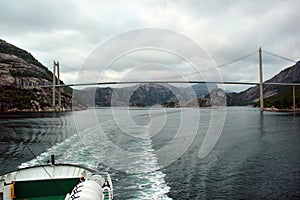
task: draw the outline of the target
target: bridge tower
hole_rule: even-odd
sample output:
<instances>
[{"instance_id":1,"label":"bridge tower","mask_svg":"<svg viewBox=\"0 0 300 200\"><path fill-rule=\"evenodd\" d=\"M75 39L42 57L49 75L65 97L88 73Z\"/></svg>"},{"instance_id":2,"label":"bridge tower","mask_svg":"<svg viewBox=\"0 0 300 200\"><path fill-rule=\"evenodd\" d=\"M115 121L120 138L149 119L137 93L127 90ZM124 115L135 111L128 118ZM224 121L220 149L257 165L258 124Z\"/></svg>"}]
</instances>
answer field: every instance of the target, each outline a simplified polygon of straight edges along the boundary
<instances>
[{"instance_id":1,"label":"bridge tower","mask_svg":"<svg viewBox=\"0 0 300 200\"><path fill-rule=\"evenodd\" d=\"M55 102L56 98L55 99L56 91L56 72L57 70L58 79L57 77L58 94L58 105L60 110L61 106L61 96L60 79L60 68L59 63L58 61L54 61L53 66L53 74L52 91L52 105L55 110L56 110L56 100Z\"/></svg>"},{"instance_id":2,"label":"bridge tower","mask_svg":"<svg viewBox=\"0 0 300 200\"><path fill-rule=\"evenodd\" d=\"M263 86L263 78L262 63L262 53L261 46L258 51L259 53L259 77L260 85L259 83L260 87L260 111L263 112L264 110L264 101Z\"/></svg>"}]
</instances>

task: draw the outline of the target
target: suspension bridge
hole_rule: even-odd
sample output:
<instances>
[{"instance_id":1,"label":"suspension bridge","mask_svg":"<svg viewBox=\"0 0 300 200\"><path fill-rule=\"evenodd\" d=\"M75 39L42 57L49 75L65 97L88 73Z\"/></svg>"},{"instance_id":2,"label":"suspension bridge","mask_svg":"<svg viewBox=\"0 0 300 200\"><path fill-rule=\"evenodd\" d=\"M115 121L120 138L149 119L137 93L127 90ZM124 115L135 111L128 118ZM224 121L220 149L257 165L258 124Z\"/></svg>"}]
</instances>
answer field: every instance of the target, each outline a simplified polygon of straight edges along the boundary
<instances>
[{"instance_id":1,"label":"suspension bridge","mask_svg":"<svg viewBox=\"0 0 300 200\"><path fill-rule=\"evenodd\" d=\"M291 86L293 89L293 110L297 109L296 108L295 93L295 87L300 85L300 83L291 83L267 82L263 82L263 67L262 52L269 55L286 61L295 64L298 62L292 59L267 51L263 51L260 47L258 51L251 52L245 55L216 66L216 67L204 70L204 71L215 70L219 68L223 68L246 59L258 53L259 82L250 82L228 81L210 81L192 80L188 77L193 77L201 72L196 72L178 75L179 76L166 77L162 80L130 80L122 79L122 81L114 80L116 81L111 81L111 77L107 77L103 76L101 78L108 81L96 82L82 83L64 84L60 84L60 77L59 62L54 61L53 68L53 81L52 85L39 86L42 88L52 87L52 102L54 108L55 106L55 100L56 88L58 88L58 98L59 106L61 106L61 89L62 87L83 86L111 85L139 84L148 83L153 83L162 84L166 83L181 84L196 84L200 83L209 84L239 85L251 85L260 87L260 110L264 112L264 98L263 87L264 85L285 86ZM177 79L184 77L184 80L179 80ZM56 79L56 68L57 70L57 77ZM56 84L55 80L57 80L57 84Z\"/></svg>"}]
</instances>

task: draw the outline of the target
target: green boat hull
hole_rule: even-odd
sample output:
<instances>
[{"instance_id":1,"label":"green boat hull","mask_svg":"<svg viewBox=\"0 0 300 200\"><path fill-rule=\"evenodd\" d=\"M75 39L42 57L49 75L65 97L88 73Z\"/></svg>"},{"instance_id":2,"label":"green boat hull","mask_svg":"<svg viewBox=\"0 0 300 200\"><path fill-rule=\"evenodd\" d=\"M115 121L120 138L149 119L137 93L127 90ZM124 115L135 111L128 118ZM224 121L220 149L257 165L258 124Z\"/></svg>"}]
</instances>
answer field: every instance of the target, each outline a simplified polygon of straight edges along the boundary
<instances>
[{"instance_id":1,"label":"green boat hull","mask_svg":"<svg viewBox=\"0 0 300 200\"><path fill-rule=\"evenodd\" d=\"M14 187L16 199L47 199L59 199L64 199L64 198L66 194L71 192L74 187L79 183L79 179L77 178L73 178L69 179L62 179L48 180L26 181L15 182L15 186Z\"/></svg>"}]
</instances>

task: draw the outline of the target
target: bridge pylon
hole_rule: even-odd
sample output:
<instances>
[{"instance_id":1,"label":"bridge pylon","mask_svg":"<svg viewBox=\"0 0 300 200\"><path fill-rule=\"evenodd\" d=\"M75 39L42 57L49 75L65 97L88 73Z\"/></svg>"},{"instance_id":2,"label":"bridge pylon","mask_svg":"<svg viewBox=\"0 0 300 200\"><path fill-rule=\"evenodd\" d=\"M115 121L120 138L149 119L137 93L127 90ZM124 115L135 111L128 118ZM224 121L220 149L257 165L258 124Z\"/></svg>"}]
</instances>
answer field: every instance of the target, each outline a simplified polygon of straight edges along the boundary
<instances>
[{"instance_id":1,"label":"bridge pylon","mask_svg":"<svg viewBox=\"0 0 300 200\"><path fill-rule=\"evenodd\" d=\"M261 46L258 51L259 53L259 78L260 94L260 111L263 112L264 110L264 101L263 86L263 77L262 62L262 51Z\"/></svg>"}]
</instances>

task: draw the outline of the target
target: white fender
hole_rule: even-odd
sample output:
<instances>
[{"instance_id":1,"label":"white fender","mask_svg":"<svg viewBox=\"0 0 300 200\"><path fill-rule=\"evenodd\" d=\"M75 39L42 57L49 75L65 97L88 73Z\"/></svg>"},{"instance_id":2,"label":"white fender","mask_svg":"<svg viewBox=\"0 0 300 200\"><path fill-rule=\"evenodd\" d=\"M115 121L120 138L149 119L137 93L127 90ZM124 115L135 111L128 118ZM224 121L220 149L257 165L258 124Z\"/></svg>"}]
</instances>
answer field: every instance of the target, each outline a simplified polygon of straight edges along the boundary
<instances>
[{"instance_id":1,"label":"white fender","mask_svg":"<svg viewBox=\"0 0 300 200\"><path fill-rule=\"evenodd\" d=\"M91 180L87 180L83 182L76 185L72 191L72 192L69 197L70 200L102 200L103 189L102 188L96 181Z\"/></svg>"}]
</instances>

